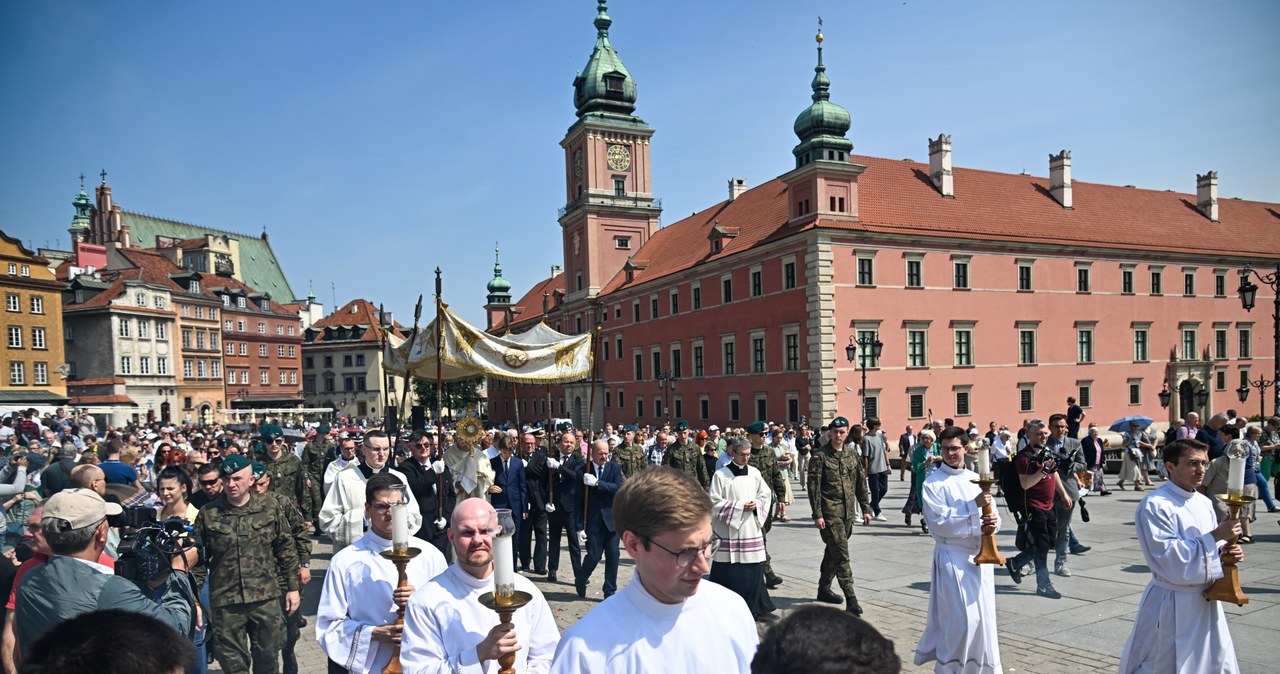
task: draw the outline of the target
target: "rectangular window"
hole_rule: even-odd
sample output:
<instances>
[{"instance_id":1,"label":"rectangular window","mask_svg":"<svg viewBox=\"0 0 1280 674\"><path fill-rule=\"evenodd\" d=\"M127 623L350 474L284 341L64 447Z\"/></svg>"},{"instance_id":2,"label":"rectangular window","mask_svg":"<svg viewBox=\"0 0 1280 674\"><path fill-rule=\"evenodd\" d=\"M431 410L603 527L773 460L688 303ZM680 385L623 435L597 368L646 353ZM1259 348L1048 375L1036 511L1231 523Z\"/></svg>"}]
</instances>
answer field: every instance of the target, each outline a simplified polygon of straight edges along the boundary
<instances>
[{"instance_id":1,"label":"rectangular window","mask_svg":"<svg viewBox=\"0 0 1280 674\"><path fill-rule=\"evenodd\" d=\"M615 248L620 249L626 250L631 248L630 242L631 238L628 236L615 236L614 239L615 244Z\"/></svg>"},{"instance_id":2,"label":"rectangular window","mask_svg":"<svg viewBox=\"0 0 1280 674\"><path fill-rule=\"evenodd\" d=\"M41 362L33 362L33 383L36 385L48 385L48 367L47 363Z\"/></svg>"},{"instance_id":3,"label":"rectangular window","mask_svg":"<svg viewBox=\"0 0 1280 674\"><path fill-rule=\"evenodd\" d=\"M21 307L20 296L17 294L6 294L6 303L7 311L12 312L21 312Z\"/></svg>"},{"instance_id":4,"label":"rectangular window","mask_svg":"<svg viewBox=\"0 0 1280 674\"><path fill-rule=\"evenodd\" d=\"M673 348L670 355L673 375L677 378L683 378L682 365L682 352L680 348ZM677 416L681 416L678 413Z\"/></svg>"},{"instance_id":5,"label":"rectangular window","mask_svg":"<svg viewBox=\"0 0 1280 674\"><path fill-rule=\"evenodd\" d=\"M211 377L221 379L221 362L217 360L213 360L211 363Z\"/></svg>"},{"instance_id":6,"label":"rectangular window","mask_svg":"<svg viewBox=\"0 0 1280 674\"><path fill-rule=\"evenodd\" d=\"M1094 352L1093 329L1077 329L1077 362L1081 364L1094 363Z\"/></svg>"},{"instance_id":7,"label":"rectangular window","mask_svg":"<svg viewBox=\"0 0 1280 674\"><path fill-rule=\"evenodd\" d=\"M1024 264L1018 266L1018 290L1024 292L1032 291L1033 287L1032 282L1032 266Z\"/></svg>"},{"instance_id":8,"label":"rectangular window","mask_svg":"<svg viewBox=\"0 0 1280 674\"><path fill-rule=\"evenodd\" d=\"M694 286L692 289L692 307L695 311L701 309L701 298L700 287Z\"/></svg>"},{"instance_id":9,"label":"rectangular window","mask_svg":"<svg viewBox=\"0 0 1280 674\"><path fill-rule=\"evenodd\" d=\"M284 345L277 345L277 358L285 358L286 349Z\"/></svg>"},{"instance_id":10,"label":"rectangular window","mask_svg":"<svg viewBox=\"0 0 1280 674\"><path fill-rule=\"evenodd\" d=\"M922 392L910 392L908 395L908 410L909 418L916 419L924 418L926 414L925 394Z\"/></svg>"},{"instance_id":11,"label":"rectangular window","mask_svg":"<svg viewBox=\"0 0 1280 674\"><path fill-rule=\"evenodd\" d=\"M875 356L871 347L865 348L858 346L858 368L879 368L878 360ZM873 344L878 338L878 333L873 330L858 330L856 333L856 340L862 344Z\"/></svg>"},{"instance_id":12,"label":"rectangular window","mask_svg":"<svg viewBox=\"0 0 1280 674\"><path fill-rule=\"evenodd\" d=\"M650 307L651 319L656 319L659 315L659 311L658 300L656 297L652 297L650 303Z\"/></svg>"},{"instance_id":13,"label":"rectangular window","mask_svg":"<svg viewBox=\"0 0 1280 674\"><path fill-rule=\"evenodd\" d=\"M1019 330L1019 365L1032 365L1036 364L1036 334L1035 330Z\"/></svg>"},{"instance_id":14,"label":"rectangular window","mask_svg":"<svg viewBox=\"0 0 1280 674\"><path fill-rule=\"evenodd\" d=\"M267 357L267 346L264 344L259 344L258 349L259 357Z\"/></svg>"},{"instance_id":15,"label":"rectangular window","mask_svg":"<svg viewBox=\"0 0 1280 674\"><path fill-rule=\"evenodd\" d=\"M257 329L258 333L262 334L266 334L266 322L259 322L257 325Z\"/></svg>"},{"instance_id":16,"label":"rectangular window","mask_svg":"<svg viewBox=\"0 0 1280 674\"><path fill-rule=\"evenodd\" d=\"M36 295L32 295L30 298L31 313L36 314L44 314L44 301L42 296Z\"/></svg>"},{"instance_id":17,"label":"rectangular window","mask_svg":"<svg viewBox=\"0 0 1280 674\"><path fill-rule=\"evenodd\" d=\"M674 417L679 418L684 417L682 406L682 400L679 396L672 399Z\"/></svg>"},{"instance_id":18,"label":"rectangular window","mask_svg":"<svg viewBox=\"0 0 1280 674\"><path fill-rule=\"evenodd\" d=\"M1121 287L1122 294L1133 294L1134 290L1133 286L1134 280L1133 271L1125 268L1122 272L1122 289Z\"/></svg>"},{"instance_id":19,"label":"rectangular window","mask_svg":"<svg viewBox=\"0 0 1280 674\"><path fill-rule=\"evenodd\" d=\"M798 334L794 333L789 333L784 336L784 366L786 371L799 371L799 343Z\"/></svg>"},{"instance_id":20,"label":"rectangular window","mask_svg":"<svg viewBox=\"0 0 1280 674\"><path fill-rule=\"evenodd\" d=\"M1128 397L1129 405L1141 405L1141 381L1130 381L1128 385Z\"/></svg>"},{"instance_id":21,"label":"rectangular window","mask_svg":"<svg viewBox=\"0 0 1280 674\"><path fill-rule=\"evenodd\" d=\"M233 322L230 320L226 320L224 323L224 330L229 332L233 330Z\"/></svg>"},{"instance_id":22,"label":"rectangular window","mask_svg":"<svg viewBox=\"0 0 1280 674\"><path fill-rule=\"evenodd\" d=\"M955 393L955 411L957 416L971 416L970 405L970 390L957 390Z\"/></svg>"},{"instance_id":23,"label":"rectangular window","mask_svg":"<svg viewBox=\"0 0 1280 674\"><path fill-rule=\"evenodd\" d=\"M864 400L864 412L867 417L879 417L878 395L874 395L868 392ZM790 413L790 406L793 402L795 406L795 414L789 416L789 421L798 421L798 400L791 397L788 401Z\"/></svg>"},{"instance_id":24,"label":"rectangular window","mask_svg":"<svg viewBox=\"0 0 1280 674\"><path fill-rule=\"evenodd\" d=\"M661 352L656 350L651 352L652 366L652 372L656 378L658 374L662 372L661 357Z\"/></svg>"},{"instance_id":25,"label":"rectangular window","mask_svg":"<svg viewBox=\"0 0 1280 674\"><path fill-rule=\"evenodd\" d=\"M763 397L755 399L756 407L756 419L768 419L767 408L767 399Z\"/></svg>"},{"instance_id":26,"label":"rectangular window","mask_svg":"<svg viewBox=\"0 0 1280 674\"><path fill-rule=\"evenodd\" d=\"M906 260L906 277L905 286L911 288L922 288L922 260Z\"/></svg>"},{"instance_id":27,"label":"rectangular window","mask_svg":"<svg viewBox=\"0 0 1280 674\"><path fill-rule=\"evenodd\" d=\"M1222 391L1226 391L1226 381L1227 379L1225 370L1217 370L1215 373L1215 378L1216 382L1215 390Z\"/></svg>"},{"instance_id":28,"label":"rectangular window","mask_svg":"<svg viewBox=\"0 0 1280 674\"><path fill-rule=\"evenodd\" d=\"M953 265L954 269L953 289L969 289L969 262L956 261Z\"/></svg>"},{"instance_id":29,"label":"rectangular window","mask_svg":"<svg viewBox=\"0 0 1280 674\"><path fill-rule=\"evenodd\" d=\"M1090 269L1086 267L1079 267L1076 269L1077 281L1077 293L1087 293L1091 292L1090 277Z\"/></svg>"},{"instance_id":30,"label":"rectangular window","mask_svg":"<svg viewBox=\"0 0 1280 674\"><path fill-rule=\"evenodd\" d=\"M604 362L610 360L611 342L607 340L602 341L603 350L602 354Z\"/></svg>"},{"instance_id":31,"label":"rectangular window","mask_svg":"<svg viewBox=\"0 0 1280 674\"><path fill-rule=\"evenodd\" d=\"M874 259L869 257L860 257L856 260L857 268L857 285L864 286L870 286L874 285Z\"/></svg>"},{"instance_id":32,"label":"rectangular window","mask_svg":"<svg viewBox=\"0 0 1280 674\"><path fill-rule=\"evenodd\" d=\"M955 347L955 365L958 367L969 367L973 365L973 359L972 344L973 334L971 329L959 329L954 331Z\"/></svg>"},{"instance_id":33,"label":"rectangular window","mask_svg":"<svg viewBox=\"0 0 1280 674\"><path fill-rule=\"evenodd\" d=\"M1247 359L1251 358L1251 329L1245 328L1238 328L1238 359Z\"/></svg>"},{"instance_id":34,"label":"rectangular window","mask_svg":"<svg viewBox=\"0 0 1280 674\"><path fill-rule=\"evenodd\" d=\"M247 356L247 343L242 341L239 345L239 356ZM331 362L326 364L327 366L331 366Z\"/></svg>"},{"instance_id":35,"label":"rectangular window","mask_svg":"<svg viewBox=\"0 0 1280 674\"><path fill-rule=\"evenodd\" d=\"M926 332L923 330L907 330L907 367L927 367L926 348Z\"/></svg>"},{"instance_id":36,"label":"rectangular window","mask_svg":"<svg viewBox=\"0 0 1280 674\"><path fill-rule=\"evenodd\" d=\"M25 363L20 361L11 361L10 366L10 385L25 385Z\"/></svg>"},{"instance_id":37,"label":"rectangular window","mask_svg":"<svg viewBox=\"0 0 1280 674\"><path fill-rule=\"evenodd\" d=\"M1034 410L1033 390L1030 386L1019 387L1019 411L1022 413L1027 413Z\"/></svg>"},{"instance_id":38,"label":"rectangular window","mask_svg":"<svg viewBox=\"0 0 1280 674\"><path fill-rule=\"evenodd\" d=\"M677 291L672 291L670 294L670 311L671 315L675 315L679 313L680 310L679 305L679 295Z\"/></svg>"},{"instance_id":39,"label":"rectangular window","mask_svg":"<svg viewBox=\"0 0 1280 674\"><path fill-rule=\"evenodd\" d=\"M1196 345L1196 329L1183 329L1181 332L1181 355L1183 360L1194 360L1197 358Z\"/></svg>"},{"instance_id":40,"label":"rectangular window","mask_svg":"<svg viewBox=\"0 0 1280 674\"><path fill-rule=\"evenodd\" d=\"M700 377L704 376L704 349L702 345L695 345L693 348L693 353L694 377Z\"/></svg>"},{"instance_id":41,"label":"rectangular window","mask_svg":"<svg viewBox=\"0 0 1280 674\"><path fill-rule=\"evenodd\" d=\"M765 373L765 341L763 337L752 338L752 373ZM766 417L759 417L762 419L768 418Z\"/></svg>"},{"instance_id":42,"label":"rectangular window","mask_svg":"<svg viewBox=\"0 0 1280 674\"><path fill-rule=\"evenodd\" d=\"M617 407L621 410L624 406L624 391L620 389L617 393Z\"/></svg>"},{"instance_id":43,"label":"rectangular window","mask_svg":"<svg viewBox=\"0 0 1280 674\"><path fill-rule=\"evenodd\" d=\"M640 305L639 301L633 302L633 322L638 323L641 321L640 309Z\"/></svg>"},{"instance_id":44,"label":"rectangular window","mask_svg":"<svg viewBox=\"0 0 1280 674\"><path fill-rule=\"evenodd\" d=\"M269 385L270 382L269 377L269 371L265 369L260 370L260 384L265 385Z\"/></svg>"},{"instance_id":45,"label":"rectangular window","mask_svg":"<svg viewBox=\"0 0 1280 674\"><path fill-rule=\"evenodd\" d=\"M732 301L732 277L726 277L722 279L722 303L728 303Z\"/></svg>"},{"instance_id":46,"label":"rectangular window","mask_svg":"<svg viewBox=\"0 0 1280 674\"><path fill-rule=\"evenodd\" d=\"M8 347L11 348L18 349L23 348L23 331L21 326L10 326L8 329Z\"/></svg>"},{"instance_id":47,"label":"rectangular window","mask_svg":"<svg viewBox=\"0 0 1280 674\"><path fill-rule=\"evenodd\" d=\"M196 348L202 350L206 349L206 333L202 331L197 331L195 337L196 335Z\"/></svg>"},{"instance_id":48,"label":"rectangular window","mask_svg":"<svg viewBox=\"0 0 1280 674\"><path fill-rule=\"evenodd\" d=\"M164 375L169 374L168 362L168 358L164 356L157 356L157 374Z\"/></svg>"},{"instance_id":49,"label":"rectangular window","mask_svg":"<svg viewBox=\"0 0 1280 674\"><path fill-rule=\"evenodd\" d=\"M166 324L160 321L156 321L155 326L155 339L160 340L167 340L167 328Z\"/></svg>"},{"instance_id":50,"label":"rectangular window","mask_svg":"<svg viewBox=\"0 0 1280 674\"><path fill-rule=\"evenodd\" d=\"M710 416L709 411L709 399L705 397L699 398L699 418L702 420L708 420Z\"/></svg>"},{"instance_id":51,"label":"rectangular window","mask_svg":"<svg viewBox=\"0 0 1280 674\"><path fill-rule=\"evenodd\" d=\"M131 321L129 318L121 317L119 321L119 337L130 337L131 333Z\"/></svg>"},{"instance_id":52,"label":"rectangular window","mask_svg":"<svg viewBox=\"0 0 1280 674\"><path fill-rule=\"evenodd\" d=\"M1158 270L1153 270L1150 274L1150 295L1162 295L1162 271Z\"/></svg>"},{"instance_id":53,"label":"rectangular window","mask_svg":"<svg viewBox=\"0 0 1280 674\"><path fill-rule=\"evenodd\" d=\"M204 306L195 306L195 317L198 319L204 319ZM157 303L161 299L157 296Z\"/></svg>"},{"instance_id":54,"label":"rectangular window","mask_svg":"<svg viewBox=\"0 0 1280 674\"><path fill-rule=\"evenodd\" d=\"M277 324L275 327L275 331L277 335L283 335L284 333L284 326L281 324Z\"/></svg>"},{"instance_id":55,"label":"rectangular window","mask_svg":"<svg viewBox=\"0 0 1280 674\"><path fill-rule=\"evenodd\" d=\"M733 340L723 342L723 374L730 375L735 374L735 345Z\"/></svg>"},{"instance_id":56,"label":"rectangular window","mask_svg":"<svg viewBox=\"0 0 1280 674\"><path fill-rule=\"evenodd\" d=\"M1195 276L1194 272L1184 272L1184 296L1193 296L1196 294L1195 285Z\"/></svg>"},{"instance_id":57,"label":"rectangular window","mask_svg":"<svg viewBox=\"0 0 1280 674\"><path fill-rule=\"evenodd\" d=\"M132 374L133 369L132 366L132 356L121 356L121 365L120 369L122 374Z\"/></svg>"},{"instance_id":58,"label":"rectangular window","mask_svg":"<svg viewBox=\"0 0 1280 674\"><path fill-rule=\"evenodd\" d=\"M366 362L365 354L355 354L355 365L359 367L365 366ZM295 357L295 346L289 346L289 357Z\"/></svg>"},{"instance_id":59,"label":"rectangular window","mask_svg":"<svg viewBox=\"0 0 1280 674\"><path fill-rule=\"evenodd\" d=\"M642 396L637 396L636 401L636 418L644 418L644 402Z\"/></svg>"},{"instance_id":60,"label":"rectangular window","mask_svg":"<svg viewBox=\"0 0 1280 674\"><path fill-rule=\"evenodd\" d=\"M626 196L626 187L625 178L613 177L614 193L615 196Z\"/></svg>"},{"instance_id":61,"label":"rectangular window","mask_svg":"<svg viewBox=\"0 0 1280 674\"><path fill-rule=\"evenodd\" d=\"M287 373L284 371L279 371L279 385L287 385ZM364 390L362 385L357 390Z\"/></svg>"},{"instance_id":62,"label":"rectangular window","mask_svg":"<svg viewBox=\"0 0 1280 674\"><path fill-rule=\"evenodd\" d=\"M729 409L730 413L729 416L731 421L739 421L741 416L740 413L740 400L736 397L731 397L729 400Z\"/></svg>"},{"instance_id":63,"label":"rectangular window","mask_svg":"<svg viewBox=\"0 0 1280 674\"><path fill-rule=\"evenodd\" d=\"M181 339L182 349L190 349L191 345L192 329L183 329L182 332Z\"/></svg>"},{"instance_id":64,"label":"rectangular window","mask_svg":"<svg viewBox=\"0 0 1280 674\"><path fill-rule=\"evenodd\" d=\"M138 327L138 337L141 339L147 339L149 330L148 327L151 321L143 319L139 319L137 329Z\"/></svg>"},{"instance_id":65,"label":"rectangular window","mask_svg":"<svg viewBox=\"0 0 1280 674\"><path fill-rule=\"evenodd\" d=\"M146 356L141 356L139 359L139 372L144 375L149 374L151 369L150 365L151 365L150 357Z\"/></svg>"},{"instance_id":66,"label":"rectangular window","mask_svg":"<svg viewBox=\"0 0 1280 674\"><path fill-rule=\"evenodd\" d=\"M641 353L638 352L634 354L633 363L633 379L639 381L644 379L643 374L643 361Z\"/></svg>"},{"instance_id":67,"label":"rectangular window","mask_svg":"<svg viewBox=\"0 0 1280 674\"><path fill-rule=\"evenodd\" d=\"M236 331L240 332L244 332L246 329L246 325L244 320L236 320Z\"/></svg>"},{"instance_id":68,"label":"rectangular window","mask_svg":"<svg viewBox=\"0 0 1280 674\"><path fill-rule=\"evenodd\" d=\"M1215 273L1215 297L1226 297L1226 275L1221 273Z\"/></svg>"},{"instance_id":69,"label":"rectangular window","mask_svg":"<svg viewBox=\"0 0 1280 674\"><path fill-rule=\"evenodd\" d=\"M1144 328L1135 328L1133 342L1134 346L1133 355L1135 362L1147 362L1149 358L1148 339L1148 330Z\"/></svg>"},{"instance_id":70,"label":"rectangular window","mask_svg":"<svg viewBox=\"0 0 1280 674\"><path fill-rule=\"evenodd\" d=\"M750 271L751 296L758 297L762 295L762 273L759 269Z\"/></svg>"},{"instance_id":71,"label":"rectangular window","mask_svg":"<svg viewBox=\"0 0 1280 674\"><path fill-rule=\"evenodd\" d=\"M1091 407L1091 383L1077 383L1077 400L1079 405L1084 408L1088 408Z\"/></svg>"},{"instance_id":72,"label":"rectangular window","mask_svg":"<svg viewBox=\"0 0 1280 674\"><path fill-rule=\"evenodd\" d=\"M796 286L796 266L794 262L788 262L783 265L783 289L794 289Z\"/></svg>"},{"instance_id":73,"label":"rectangular window","mask_svg":"<svg viewBox=\"0 0 1280 674\"><path fill-rule=\"evenodd\" d=\"M185 378L189 378L193 377L193 361L190 359L183 359L183 375Z\"/></svg>"},{"instance_id":74,"label":"rectangular window","mask_svg":"<svg viewBox=\"0 0 1280 674\"><path fill-rule=\"evenodd\" d=\"M1226 329L1214 329L1215 340L1214 357L1217 360L1224 360L1228 358L1228 338Z\"/></svg>"}]
</instances>

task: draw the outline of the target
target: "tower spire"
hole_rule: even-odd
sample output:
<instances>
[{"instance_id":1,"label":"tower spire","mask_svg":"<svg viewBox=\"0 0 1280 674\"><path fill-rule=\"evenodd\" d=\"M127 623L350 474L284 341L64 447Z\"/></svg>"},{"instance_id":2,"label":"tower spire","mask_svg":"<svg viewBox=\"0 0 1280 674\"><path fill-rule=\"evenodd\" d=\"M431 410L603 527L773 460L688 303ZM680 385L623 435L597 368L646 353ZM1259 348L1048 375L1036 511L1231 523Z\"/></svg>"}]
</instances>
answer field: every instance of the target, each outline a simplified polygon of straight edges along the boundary
<instances>
[{"instance_id":1,"label":"tower spire","mask_svg":"<svg viewBox=\"0 0 1280 674\"><path fill-rule=\"evenodd\" d=\"M80 190L73 200L72 204L75 210L72 222L68 230L70 234L72 245L86 240L90 229L92 203L84 188L85 175L80 173Z\"/></svg>"},{"instance_id":2,"label":"tower spire","mask_svg":"<svg viewBox=\"0 0 1280 674\"><path fill-rule=\"evenodd\" d=\"M489 306L498 305L509 305L511 300L510 293L511 284L502 277L502 270L499 257L500 249L496 241L495 244L495 254L494 277L487 285L488 294L487 298Z\"/></svg>"},{"instance_id":3,"label":"tower spire","mask_svg":"<svg viewBox=\"0 0 1280 674\"><path fill-rule=\"evenodd\" d=\"M851 117L846 109L830 101L830 83L823 60L823 44L825 39L822 30L822 20L819 16L819 30L815 37L817 45L817 62L812 83L812 103L795 120L794 131L801 142L793 149L797 167L819 160L850 162L849 153L853 148L853 143L845 136L851 125Z\"/></svg>"},{"instance_id":4,"label":"tower spire","mask_svg":"<svg viewBox=\"0 0 1280 674\"><path fill-rule=\"evenodd\" d=\"M607 1L599 0L594 24L597 29L597 40L587 64L574 80L574 101L578 116L582 117L592 113L609 117L629 117L634 110L637 97L636 85L610 41L608 32L613 22L607 13Z\"/></svg>"}]
</instances>

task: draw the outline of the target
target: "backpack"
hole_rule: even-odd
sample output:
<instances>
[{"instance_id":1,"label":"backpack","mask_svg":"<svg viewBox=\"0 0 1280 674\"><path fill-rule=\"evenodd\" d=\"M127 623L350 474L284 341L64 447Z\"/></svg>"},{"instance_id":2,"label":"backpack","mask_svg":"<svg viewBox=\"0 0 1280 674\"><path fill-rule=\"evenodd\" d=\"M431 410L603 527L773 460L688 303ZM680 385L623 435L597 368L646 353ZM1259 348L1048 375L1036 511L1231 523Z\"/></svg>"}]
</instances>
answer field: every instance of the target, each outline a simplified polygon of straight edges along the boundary
<instances>
[{"instance_id":1,"label":"backpack","mask_svg":"<svg viewBox=\"0 0 1280 674\"><path fill-rule=\"evenodd\" d=\"M1165 432L1164 441L1164 445L1169 445L1177 440L1179 427L1171 425L1169 429Z\"/></svg>"},{"instance_id":2,"label":"backpack","mask_svg":"<svg viewBox=\"0 0 1280 674\"><path fill-rule=\"evenodd\" d=\"M1003 467L1000 477L1000 488L1004 495L1006 506L1014 516L1016 521L1021 522L1023 516L1026 512L1027 507L1025 493L1021 485L1019 472L1015 467L1014 461L1017 457L1017 453Z\"/></svg>"},{"instance_id":3,"label":"backpack","mask_svg":"<svg viewBox=\"0 0 1280 674\"><path fill-rule=\"evenodd\" d=\"M33 421L29 419L22 419L15 427L15 432L19 443L24 447L35 441L39 441L41 435L39 426Z\"/></svg>"}]
</instances>

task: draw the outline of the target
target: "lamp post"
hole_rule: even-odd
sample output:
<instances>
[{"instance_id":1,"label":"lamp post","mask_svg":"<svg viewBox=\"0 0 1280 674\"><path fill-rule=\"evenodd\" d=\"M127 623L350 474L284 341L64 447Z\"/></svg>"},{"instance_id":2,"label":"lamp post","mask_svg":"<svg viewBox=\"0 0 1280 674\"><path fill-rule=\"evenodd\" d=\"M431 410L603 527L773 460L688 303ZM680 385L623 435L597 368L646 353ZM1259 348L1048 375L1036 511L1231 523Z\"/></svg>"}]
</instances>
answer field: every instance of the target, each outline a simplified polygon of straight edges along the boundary
<instances>
[{"instance_id":1,"label":"lamp post","mask_svg":"<svg viewBox=\"0 0 1280 674\"><path fill-rule=\"evenodd\" d=\"M1268 380L1260 376L1258 380L1247 380L1247 384L1243 382L1237 390L1238 397L1241 403L1246 402L1249 394L1249 386L1258 389L1259 393L1260 418L1266 419L1265 409L1266 393L1267 389L1275 385L1275 380Z\"/></svg>"},{"instance_id":2,"label":"lamp post","mask_svg":"<svg viewBox=\"0 0 1280 674\"><path fill-rule=\"evenodd\" d=\"M1259 286L1251 282L1251 277L1255 277L1271 289L1273 296L1273 328L1274 342L1273 377L1271 381L1273 387L1273 413L1280 415L1280 385L1275 384L1280 381L1280 262L1276 262L1276 271L1263 275L1248 265L1239 271L1241 283L1238 292L1243 307L1248 313L1255 305ZM1250 383L1258 387L1262 396L1263 387Z\"/></svg>"},{"instance_id":3,"label":"lamp post","mask_svg":"<svg viewBox=\"0 0 1280 674\"><path fill-rule=\"evenodd\" d=\"M1168 382L1165 380L1162 390L1157 394L1161 404L1162 408L1168 408L1172 395L1168 387Z\"/></svg>"},{"instance_id":4,"label":"lamp post","mask_svg":"<svg viewBox=\"0 0 1280 674\"><path fill-rule=\"evenodd\" d=\"M658 373L655 378L657 381L658 387L663 394L664 413L657 416L665 418L668 424L670 421L670 414L669 397L671 392L675 390L676 385L679 379L672 371Z\"/></svg>"},{"instance_id":5,"label":"lamp post","mask_svg":"<svg viewBox=\"0 0 1280 674\"><path fill-rule=\"evenodd\" d=\"M868 361L872 361L874 367L878 366L878 361L882 354L883 344L878 338L878 333L873 333L858 339L850 335L849 343L845 348L847 360L851 363L855 360L859 347L862 351L862 356L859 360L859 367L861 374L861 382L860 395L862 410L862 420L864 424L869 417L867 406L866 385L866 372Z\"/></svg>"}]
</instances>

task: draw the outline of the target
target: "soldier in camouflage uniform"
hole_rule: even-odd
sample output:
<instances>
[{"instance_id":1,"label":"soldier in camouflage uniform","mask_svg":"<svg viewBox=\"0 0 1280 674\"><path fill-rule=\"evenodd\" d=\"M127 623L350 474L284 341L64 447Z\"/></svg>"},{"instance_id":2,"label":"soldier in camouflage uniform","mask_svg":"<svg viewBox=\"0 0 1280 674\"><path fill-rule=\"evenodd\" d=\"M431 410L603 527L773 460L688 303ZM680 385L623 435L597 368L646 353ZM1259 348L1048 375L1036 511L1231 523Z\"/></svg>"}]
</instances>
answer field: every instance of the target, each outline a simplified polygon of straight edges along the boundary
<instances>
[{"instance_id":1,"label":"soldier in camouflage uniform","mask_svg":"<svg viewBox=\"0 0 1280 674\"><path fill-rule=\"evenodd\" d=\"M643 448L634 442L635 436L635 426L629 426L624 429L624 439L614 452L613 461L619 465L625 480L645 469L648 465Z\"/></svg>"},{"instance_id":2,"label":"soldier in camouflage uniform","mask_svg":"<svg viewBox=\"0 0 1280 674\"><path fill-rule=\"evenodd\" d=\"M690 431L687 422L679 419L674 428L678 434L678 439L676 443L668 448L662 460L662 465L670 466L686 473L695 478L704 489L708 489L710 485L710 478L700 449L690 441Z\"/></svg>"},{"instance_id":3,"label":"soldier in camouflage uniform","mask_svg":"<svg viewBox=\"0 0 1280 674\"><path fill-rule=\"evenodd\" d=\"M755 421L747 427L748 438L752 446L752 454L747 465L757 468L763 480L770 486L775 502L779 502L784 497L786 490L785 480L778 465L778 460L772 451L764 451L766 424L762 421ZM771 556L767 547L767 534L771 529L775 510L771 508L762 530L766 545L766 558L764 569L767 588L772 589L783 583L782 578L774 573L771 564Z\"/></svg>"},{"instance_id":4,"label":"soldier in camouflage uniform","mask_svg":"<svg viewBox=\"0 0 1280 674\"><path fill-rule=\"evenodd\" d=\"M323 478L326 467L334 452L334 446L329 437L330 427L326 424L321 424L316 430L315 437L306 444L303 451L302 458L308 477L308 502L306 510L310 514L317 534L319 533L318 524L315 520L323 501Z\"/></svg>"},{"instance_id":5,"label":"soldier in camouflage uniform","mask_svg":"<svg viewBox=\"0 0 1280 674\"><path fill-rule=\"evenodd\" d=\"M310 577L309 563L311 552L311 541L301 512L290 498L281 494L271 492L271 488L275 481L273 475L263 463L253 462L251 466L254 479L253 488L255 495L275 500L286 516L298 559L298 576L300 587L309 583ZM295 646L300 637L300 629L307 624L299 610L291 614L285 613L286 637L283 652L283 674L298 674ZM282 591L288 590L282 586Z\"/></svg>"},{"instance_id":6,"label":"soldier in camouflage uniform","mask_svg":"<svg viewBox=\"0 0 1280 674\"><path fill-rule=\"evenodd\" d=\"M863 613L855 595L849 557L848 540L860 507L863 524L870 524L872 519L866 475L858 451L844 449L849 430L849 422L843 417L838 417L829 424L829 441L815 450L810 461L808 479L808 495L825 548L820 568L820 576L817 600L830 603L841 603L841 598L829 589L834 576L839 582L847 609L856 616Z\"/></svg>"},{"instance_id":7,"label":"soldier in camouflage uniform","mask_svg":"<svg viewBox=\"0 0 1280 674\"><path fill-rule=\"evenodd\" d=\"M258 497L252 493L252 470L249 459L241 455L225 457L220 470L224 483L224 491L198 513L194 528L196 536L203 542L205 555L194 571L199 585L209 584L212 631L209 646L225 673L277 674L279 665L278 654L285 643L285 626L280 605L282 593L287 614L296 612L300 604L300 585L296 542L286 514L275 500Z\"/></svg>"},{"instance_id":8,"label":"soldier in camouflage uniform","mask_svg":"<svg viewBox=\"0 0 1280 674\"><path fill-rule=\"evenodd\" d=\"M274 424L262 424L259 428L260 439L264 444L264 450L260 460L270 475L270 489L272 493L289 500L301 515L306 528L310 528L313 516L310 507L310 496L307 486L307 472L303 463L287 445L281 428Z\"/></svg>"}]
</instances>

